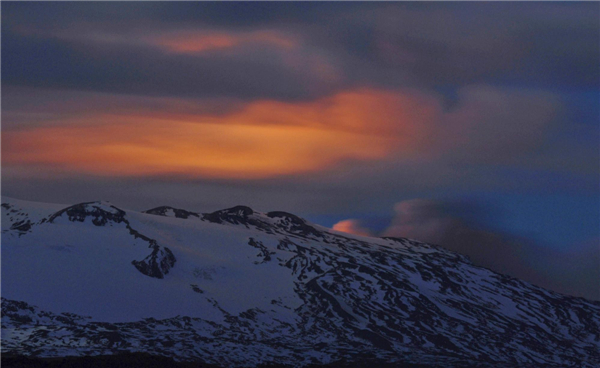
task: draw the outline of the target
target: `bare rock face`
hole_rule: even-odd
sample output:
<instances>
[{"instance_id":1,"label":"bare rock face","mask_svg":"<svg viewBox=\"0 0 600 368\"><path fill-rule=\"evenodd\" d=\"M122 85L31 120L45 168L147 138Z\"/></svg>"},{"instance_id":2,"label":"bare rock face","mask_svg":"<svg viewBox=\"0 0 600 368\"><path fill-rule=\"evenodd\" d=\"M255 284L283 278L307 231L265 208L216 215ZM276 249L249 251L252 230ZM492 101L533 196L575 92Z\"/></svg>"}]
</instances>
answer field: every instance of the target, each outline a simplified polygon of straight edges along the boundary
<instances>
[{"instance_id":1,"label":"bare rock face","mask_svg":"<svg viewBox=\"0 0 600 368\"><path fill-rule=\"evenodd\" d=\"M200 218L200 214L182 209L175 208L168 206L161 206L149 210L143 211L144 213L161 216L170 217L174 217L183 219L187 219L191 217Z\"/></svg>"},{"instance_id":2,"label":"bare rock face","mask_svg":"<svg viewBox=\"0 0 600 368\"><path fill-rule=\"evenodd\" d=\"M142 273L148 276L161 279L164 277L175 264L176 260L173 254L169 248L162 248L157 245L155 245L151 254L149 255L141 261L132 261L132 264Z\"/></svg>"},{"instance_id":3,"label":"bare rock face","mask_svg":"<svg viewBox=\"0 0 600 368\"><path fill-rule=\"evenodd\" d=\"M0 206L4 215L2 221L6 221L11 225L7 227L5 223L2 227L7 229L2 232L10 231L14 231L20 236L25 234L29 232L34 224L30 218L28 213L22 209L9 203L2 203Z\"/></svg>"},{"instance_id":4,"label":"bare rock face","mask_svg":"<svg viewBox=\"0 0 600 368\"><path fill-rule=\"evenodd\" d=\"M273 211L266 214L267 217L278 220L276 222L277 227L285 231L303 236L311 236L322 237L323 234L312 226L307 223L307 221L295 215L286 212L280 211Z\"/></svg>"},{"instance_id":5,"label":"bare rock face","mask_svg":"<svg viewBox=\"0 0 600 368\"><path fill-rule=\"evenodd\" d=\"M57 219L66 215L69 221L76 222L74 221L83 222L89 218L94 225L99 226L103 226L110 222L121 223L126 222L125 218L126 212L114 206L98 202L88 202L74 205L59 211L52 215L47 221L51 223Z\"/></svg>"},{"instance_id":6,"label":"bare rock face","mask_svg":"<svg viewBox=\"0 0 600 368\"><path fill-rule=\"evenodd\" d=\"M251 228L271 234L278 234L295 235L323 239L323 233L303 219L298 216L282 211L273 211L265 214L257 212L246 206L236 206L231 208L202 215L202 220L220 224L226 224L243 225L247 228Z\"/></svg>"},{"instance_id":7,"label":"bare rock face","mask_svg":"<svg viewBox=\"0 0 600 368\"><path fill-rule=\"evenodd\" d=\"M204 214L202 215L203 220L215 223L221 223L242 224L246 225L247 224L257 222L251 217L255 212L249 207L240 205L231 208L213 212L214 213Z\"/></svg>"}]
</instances>

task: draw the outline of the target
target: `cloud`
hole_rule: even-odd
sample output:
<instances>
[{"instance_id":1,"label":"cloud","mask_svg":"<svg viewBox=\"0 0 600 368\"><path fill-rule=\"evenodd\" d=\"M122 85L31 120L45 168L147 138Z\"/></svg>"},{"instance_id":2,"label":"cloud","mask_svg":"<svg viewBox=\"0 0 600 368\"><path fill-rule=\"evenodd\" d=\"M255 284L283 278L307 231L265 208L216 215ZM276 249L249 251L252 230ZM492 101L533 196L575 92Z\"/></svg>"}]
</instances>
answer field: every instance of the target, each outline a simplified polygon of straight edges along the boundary
<instances>
[{"instance_id":1,"label":"cloud","mask_svg":"<svg viewBox=\"0 0 600 368\"><path fill-rule=\"evenodd\" d=\"M3 61L2 78L4 86L15 86L98 92L144 96L198 98L240 98L250 101L264 99L276 99L282 101L310 99L328 94L339 88L343 80L337 69L334 55L307 47L298 48L272 47L288 41L275 35L258 31L245 36L218 35L204 36L204 52L190 52L201 46L174 40L146 42L142 37L135 37L129 42L113 42L110 35L93 36L101 39L68 39L23 34L8 28L3 34L2 50L8 55ZM243 37L249 38L252 42L240 42Z\"/></svg>"},{"instance_id":2,"label":"cloud","mask_svg":"<svg viewBox=\"0 0 600 368\"><path fill-rule=\"evenodd\" d=\"M198 53L213 50L224 49L243 46L252 47L263 45L286 49L292 49L298 47L297 42L291 38L273 31L263 30L243 33L239 34L231 33L223 33L189 32L178 32L173 34L159 35L151 38L149 42L172 52L181 53Z\"/></svg>"},{"instance_id":3,"label":"cloud","mask_svg":"<svg viewBox=\"0 0 600 368\"><path fill-rule=\"evenodd\" d=\"M361 226L358 220L354 219L343 220L338 222L332 226L332 229L338 231L356 235L363 236L372 236L371 231L366 228Z\"/></svg>"},{"instance_id":4,"label":"cloud","mask_svg":"<svg viewBox=\"0 0 600 368\"><path fill-rule=\"evenodd\" d=\"M77 110L70 116L62 116L60 125L22 128L3 132L4 147L3 164L8 166L61 167L76 173L88 173L97 175L138 176L164 174L189 177L246 178L263 178L325 169L343 160L368 160L381 159L394 150L409 154L417 148L415 144L428 128L430 103L435 101L415 95L369 90L357 90L342 93L317 101L301 103L288 103L272 101L258 101L228 113L214 114L192 109L187 104L169 100L157 101L169 107L169 111L114 109L108 112L97 111L93 114Z\"/></svg>"},{"instance_id":5,"label":"cloud","mask_svg":"<svg viewBox=\"0 0 600 368\"><path fill-rule=\"evenodd\" d=\"M395 4L385 4L367 13L357 9L342 18L334 29L334 37L350 51L369 60L381 73L359 73L360 78L376 79L383 83L383 75L394 80L408 78L424 85L458 85L499 82L504 84L546 88L551 87L583 88L598 87L600 71L597 61L600 56L600 22L597 16L598 6L584 5L568 6L556 3L541 7L532 4L518 3L495 3L457 4L433 6L426 4L410 6Z\"/></svg>"},{"instance_id":6,"label":"cloud","mask_svg":"<svg viewBox=\"0 0 600 368\"><path fill-rule=\"evenodd\" d=\"M464 87L458 91L457 105L444 116L443 123L444 134L440 136L441 140L436 143L443 145L445 141L454 144L461 142L454 151L454 155L460 156L464 155L471 156L477 151L477 158L488 163L495 158L503 158L508 159L521 156L524 151L535 151L544 143L553 126L562 107L559 97L553 94L541 91L527 91L495 88L488 86L475 85Z\"/></svg>"},{"instance_id":7,"label":"cloud","mask_svg":"<svg viewBox=\"0 0 600 368\"><path fill-rule=\"evenodd\" d=\"M553 4L535 5L515 3L489 4L433 4L372 3L290 4L182 4L82 4L70 5L8 4L3 13L3 85L13 85L155 96L204 97L235 97L249 100L267 98L281 100L311 99L355 87L452 89L475 84L506 85L529 88L597 88L600 77L598 35L600 31L596 4Z\"/></svg>"},{"instance_id":8,"label":"cloud","mask_svg":"<svg viewBox=\"0 0 600 368\"><path fill-rule=\"evenodd\" d=\"M388 216L389 204L410 197L428 197L435 193L470 193L484 191L525 191L533 193L598 193L598 146L591 140L592 152L579 137L569 145L565 137L571 137L574 124L563 125L558 136L555 130L556 97L534 91L518 91L518 98L510 98L515 90L485 86L468 87L451 107L445 107L439 95L413 89L399 91L367 89L349 90L310 101L284 102L266 99L253 102L232 98L172 98L10 87L3 87L2 126L2 160L3 192L22 199L35 195L38 200L70 202L68 198L76 192L83 201L105 192L97 183L101 174L109 188L118 188L103 197L143 210L153 199L151 194L183 207L193 204L211 211L239 204L262 206L267 210L280 209L299 214L349 213Z\"/></svg>"},{"instance_id":9,"label":"cloud","mask_svg":"<svg viewBox=\"0 0 600 368\"><path fill-rule=\"evenodd\" d=\"M442 243L449 235L452 236L455 229L460 228L460 221L454 217L446 215L441 211L437 202L430 200L416 199L401 202L394 205L395 216L390 226L383 232L382 236L399 236L404 233L403 237L408 237L436 244Z\"/></svg>"},{"instance_id":10,"label":"cloud","mask_svg":"<svg viewBox=\"0 0 600 368\"><path fill-rule=\"evenodd\" d=\"M526 237L513 234L488 225L484 219L489 216L484 207L471 203L449 202L419 199L398 202L394 207L395 215L390 225L381 235L413 238L422 241L439 245L470 257L475 264L531 282L558 292L600 300L600 257L599 238L580 244L572 244L570 249L563 251L542 245Z\"/></svg>"},{"instance_id":11,"label":"cloud","mask_svg":"<svg viewBox=\"0 0 600 368\"><path fill-rule=\"evenodd\" d=\"M360 165L361 161L378 161L395 169L411 163L444 161L450 164L520 164L524 156L545 143L545 135L552 125L559 105L554 95L535 92L516 92L484 86L474 86L461 89L457 105L445 110L438 95L412 89L399 90L353 89L309 101L287 102L266 99L252 102L228 99L186 99L61 92L57 93L10 87L4 110L4 164L10 166L36 166L61 167L74 173L126 176L151 176L165 174L194 178L264 178L329 170L338 165Z\"/></svg>"}]
</instances>

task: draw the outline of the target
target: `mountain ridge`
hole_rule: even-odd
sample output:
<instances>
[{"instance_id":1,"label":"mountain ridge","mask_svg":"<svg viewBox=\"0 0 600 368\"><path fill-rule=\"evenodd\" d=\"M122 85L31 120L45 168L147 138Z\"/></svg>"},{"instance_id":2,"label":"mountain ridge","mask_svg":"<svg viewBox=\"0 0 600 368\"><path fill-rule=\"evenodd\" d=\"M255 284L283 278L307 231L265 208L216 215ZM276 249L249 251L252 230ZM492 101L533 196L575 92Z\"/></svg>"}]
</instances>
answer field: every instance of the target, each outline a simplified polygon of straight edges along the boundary
<instances>
[{"instance_id":1,"label":"mountain ridge","mask_svg":"<svg viewBox=\"0 0 600 368\"><path fill-rule=\"evenodd\" d=\"M163 206L142 212L123 210L106 203L88 202L44 213L33 203L2 201L3 266L2 325L3 351L36 356L94 355L128 351L155 352L181 360L196 360L224 366L254 366L265 363L296 365L327 364L341 360L358 361L367 357L393 363L426 363L432 365L480 364L592 367L600 363L600 302L565 296L472 264L467 257L436 246L405 238L369 238L333 231L282 211L262 213L243 206L182 218L174 210L189 211ZM131 260L158 266L162 278L141 271ZM33 224L27 231L12 226L26 219ZM168 270L160 269L161 261L167 259ZM170 265L167 249L174 258Z\"/></svg>"}]
</instances>

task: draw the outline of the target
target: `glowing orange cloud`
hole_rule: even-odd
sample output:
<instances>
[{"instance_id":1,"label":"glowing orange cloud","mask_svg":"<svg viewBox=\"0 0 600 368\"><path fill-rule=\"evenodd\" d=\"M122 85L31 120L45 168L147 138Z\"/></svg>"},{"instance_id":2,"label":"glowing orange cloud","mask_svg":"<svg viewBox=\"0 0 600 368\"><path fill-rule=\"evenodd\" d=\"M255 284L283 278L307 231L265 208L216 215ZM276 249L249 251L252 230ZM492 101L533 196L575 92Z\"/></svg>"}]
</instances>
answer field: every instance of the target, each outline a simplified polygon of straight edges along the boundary
<instances>
[{"instance_id":1,"label":"glowing orange cloud","mask_svg":"<svg viewBox=\"0 0 600 368\"><path fill-rule=\"evenodd\" d=\"M358 220L352 219L343 220L333 225L332 229L338 231L356 235L363 236L372 236L369 230L361 226L360 225Z\"/></svg>"},{"instance_id":2,"label":"glowing orange cloud","mask_svg":"<svg viewBox=\"0 0 600 368\"><path fill-rule=\"evenodd\" d=\"M149 42L176 53L195 53L218 49L222 49L251 44L258 45L270 45L285 49L290 49L296 46L296 41L289 37L270 31L257 31L245 33L224 33L180 32L171 34L155 36L150 38Z\"/></svg>"},{"instance_id":3,"label":"glowing orange cloud","mask_svg":"<svg viewBox=\"0 0 600 368\"><path fill-rule=\"evenodd\" d=\"M188 114L156 117L154 111L94 116L76 116L64 125L3 132L3 165L47 165L60 166L72 171L104 175L126 176L164 174L225 178L262 178L324 169L344 160L368 160L381 159L398 150L409 152L417 145L421 134L418 123L423 123L427 113L419 110L416 99L388 92L361 90L340 94L312 102L302 103L288 103L269 101L254 102L239 111L223 115ZM417 111L402 111L410 108Z\"/></svg>"}]
</instances>

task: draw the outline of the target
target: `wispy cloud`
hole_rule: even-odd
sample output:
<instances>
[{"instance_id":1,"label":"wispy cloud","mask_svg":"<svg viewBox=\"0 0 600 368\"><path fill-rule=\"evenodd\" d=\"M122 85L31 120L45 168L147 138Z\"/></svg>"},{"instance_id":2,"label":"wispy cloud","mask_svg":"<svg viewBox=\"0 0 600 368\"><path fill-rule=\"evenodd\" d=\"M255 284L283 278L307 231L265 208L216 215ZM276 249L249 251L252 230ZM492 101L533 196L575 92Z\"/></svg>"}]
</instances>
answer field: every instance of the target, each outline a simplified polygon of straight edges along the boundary
<instances>
[{"instance_id":1,"label":"wispy cloud","mask_svg":"<svg viewBox=\"0 0 600 368\"><path fill-rule=\"evenodd\" d=\"M243 33L223 32L182 31L158 35L148 38L149 44L154 44L169 51L179 53L196 53L214 50L242 47L271 46L288 50L292 49L298 46L298 42L291 37L272 31L265 30L263 31L255 31Z\"/></svg>"}]
</instances>

